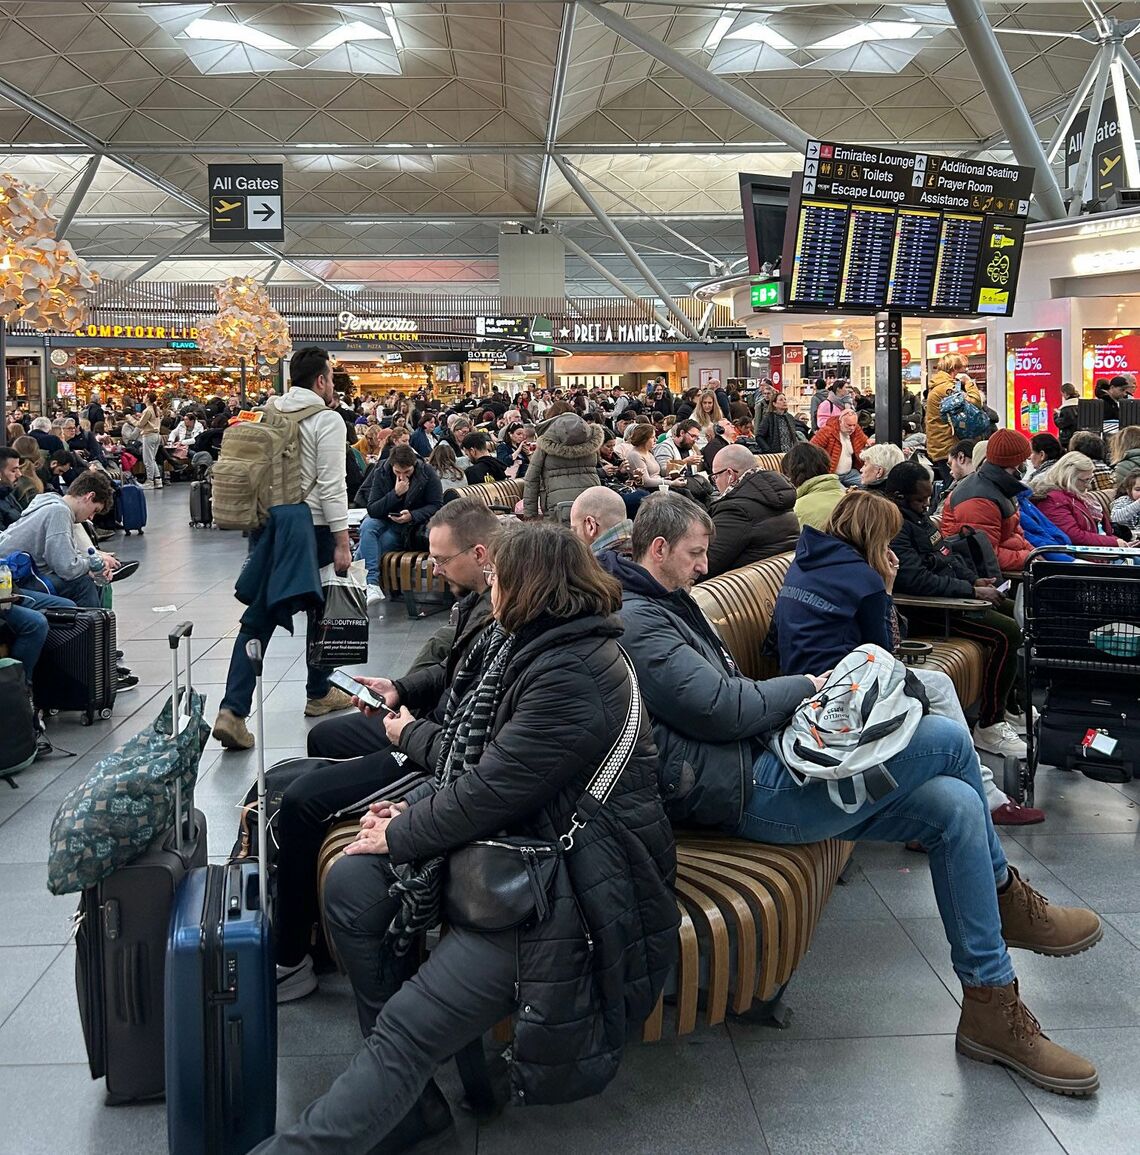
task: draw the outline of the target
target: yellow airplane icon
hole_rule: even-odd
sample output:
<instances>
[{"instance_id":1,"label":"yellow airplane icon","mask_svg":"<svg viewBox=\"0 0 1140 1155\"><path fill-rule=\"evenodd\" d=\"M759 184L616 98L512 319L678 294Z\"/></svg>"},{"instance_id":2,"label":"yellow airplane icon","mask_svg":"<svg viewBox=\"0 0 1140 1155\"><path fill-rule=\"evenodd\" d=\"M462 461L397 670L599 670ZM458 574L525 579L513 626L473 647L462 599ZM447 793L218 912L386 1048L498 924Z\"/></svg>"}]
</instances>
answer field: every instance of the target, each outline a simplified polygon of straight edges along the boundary
<instances>
[{"instance_id":1,"label":"yellow airplane icon","mask_svg":"<svg viewBox=\"0 0 1140 1155\"><path fill-rule=\"evenodd\" d=\"M224 213L228 213L240 207L242 203L240 200L236 202L229 202L221 198L214 206L214 210L215 216L219 217Z\"/></svg>"}]
</instances>

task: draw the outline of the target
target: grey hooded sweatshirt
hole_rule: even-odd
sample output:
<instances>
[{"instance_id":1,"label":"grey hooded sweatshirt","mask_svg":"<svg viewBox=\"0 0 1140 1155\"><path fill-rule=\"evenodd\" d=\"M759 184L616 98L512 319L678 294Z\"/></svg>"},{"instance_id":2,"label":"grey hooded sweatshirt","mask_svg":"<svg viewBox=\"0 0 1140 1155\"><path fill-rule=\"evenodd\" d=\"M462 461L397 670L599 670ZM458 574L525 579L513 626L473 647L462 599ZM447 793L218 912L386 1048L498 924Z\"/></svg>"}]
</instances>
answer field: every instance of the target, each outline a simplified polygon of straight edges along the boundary
<instances>
[{"instance_id":1,"label":"grey hooded sweatshirt","mask_svg":"<svg viewBox=\"0 0 1140 1155\"><path fill-rule=\"evenodd\" d=\"M74 519L72 510L61 495L48 492L35 497L19 520L11 525L0 537L0 556L19 551L28 553L38 568L46 574L70 580L89 573L88 558L77 549L74 537Z\"/></svg>"}]
</instances>

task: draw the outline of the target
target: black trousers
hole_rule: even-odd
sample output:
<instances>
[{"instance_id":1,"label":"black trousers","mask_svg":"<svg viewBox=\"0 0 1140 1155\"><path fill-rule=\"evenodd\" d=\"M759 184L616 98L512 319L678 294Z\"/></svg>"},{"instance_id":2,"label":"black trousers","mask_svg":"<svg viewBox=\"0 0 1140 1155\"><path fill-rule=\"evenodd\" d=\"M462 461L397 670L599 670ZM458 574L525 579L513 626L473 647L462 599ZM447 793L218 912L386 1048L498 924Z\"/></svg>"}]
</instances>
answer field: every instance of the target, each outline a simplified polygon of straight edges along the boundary
<instances>
[{"instance_id":1,"label":"black trousers","mask_svg":"<svg viewBox=\"0 0 1140 1155\"><path fill-rule=\"evenodd\" d=\"M340 762L307 773L285 788L277 821L280 845L277 867L275 919L276 962L288 966L296 965L310 952L313 929L319 919L316 870L319 851L329 827L331 815L408 773L402 760L395 759L390 746L382 751ZM375 729L379 727L377 720L356 716ZM337 756L322 752L323 757Z\"/></svg>"},{"instance_id":2,"label":"black trousers","mask_svg":"<svg viewBox=\"0 0 1140 1155\"><path fill-rule=\"evenodd\" d=\"M390 752L391 748L380 717L369 718L357 711L349 714L324 720L310 730L307 736L307 752L310 757L335 758L354 758Z\"/></svg>"},{"instance_id":3,"label":"black trousers","mask_svg":"<svg viewBox=\"0 0 1140 1155\"><path fill-rule=\"evenodd\" d=\"M306 1109L295 1126L255 1147L255 1155L365 1155L405 1116L439 1066L513 1010L518 947L514 930L490 935L455 929L446 934L417 972L385 1002L361 1049L329 1090ZM386 926L394 909L386 893L390 868L385 857L364 855L341 858L329 872L326 909L339 955L347 963L355 988L363 955L379 952L379 925ZM359 893L385 896L369 904Z\"/></svg>"}]
</instances>

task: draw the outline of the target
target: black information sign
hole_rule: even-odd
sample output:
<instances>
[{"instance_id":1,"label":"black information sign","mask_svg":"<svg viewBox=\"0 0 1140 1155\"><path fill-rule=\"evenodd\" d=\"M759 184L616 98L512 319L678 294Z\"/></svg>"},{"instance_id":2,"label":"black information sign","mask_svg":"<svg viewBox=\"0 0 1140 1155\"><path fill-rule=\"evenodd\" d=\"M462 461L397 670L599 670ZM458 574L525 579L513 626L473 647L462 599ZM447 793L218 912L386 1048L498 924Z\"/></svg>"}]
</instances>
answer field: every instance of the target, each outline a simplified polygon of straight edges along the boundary
<instances>
[{"instance_id":1,"label":"black information sign","mask_svg":"<svg viewBox=\"0 0 1140 1155\"><path fill-rule=\"evenodd\" d=\"M1004 212L1013 215L1027 215L1035 170L1019 166L870 146L847 145L828 141L809 141L805 154L803 195L825 196L848 201L963 211Z\"/></svg>"},{"instance_id":2,"label":"black information sign","mask_svg":"<svg viewBox=\"0 0 1140 1155\"><path fill-rule=\"evenodd\" d=\"M885 301L890 308L905 311L925 311L930 307L938 249L940 214L936 212L902 209L898 213L890 276Z\"/></svg>"},{"instance_id":3,"label":"black information sign","mask_svg":"<svg viewBox=\"0 0 1140 1155\"><path fill-rule=\"evenodd\" d=\"M895 210L890 208L853 205L849 217L842 279L839 297L839 305L878 308L885 299L891 266L895 227Z\"/></svg>"},{"instance_id":4,"label":"black information sign","mask_svg":"<svg viewBox=\"0 0 1140 1155\"><path fill-rule=\"evenodd\" d=\"M791 282L791 297L796 303L832 306L836 305L844 254L848 206L838 203L805 199L801 202Z\"/></svg>"},{"instance_id":5,"label":"black information sign","mask_svg":"<svg viewBox=\"0 0 1140 1155\"><path fill-rule=\"evenodd\" d=\"M986 218L973 311L982 314L1008 316L1012 312L1022 252L1026 223L1024 218L991 216Z\"/></svg>"},{"instance_id":6,"label":"black information sign","mask_svg":"<svg viewBox=\"0 0 1140 1155\"><path fill-rule=\"evenodd\" d=\"M476 317L475 322L476 335L482 337L508 338L528 340L531 332L531 319L526 317Z\"/></svg>"},{"instance_id":7,"label":"black information sign","mask_svg":"<svg viewBox=\"0 0 1140 1155\"><path fill-rule=\"evenodd\" d=\"M281 164L210 164L208 168L210 242L284 241L283 194L283 169Z\"/></svg>"},{"instance_id":8,"label":"black information sign","mask_svg":"<svg viewBox=\"0 0 1140 1155\"><path fill-rule=\"evenodd\" d=\"M982 239L983 217L979 215L948 213L943 214L931 306L935 309L958 313L970 313L976 295L977 271Z\"/></svg>"}]
</instances>

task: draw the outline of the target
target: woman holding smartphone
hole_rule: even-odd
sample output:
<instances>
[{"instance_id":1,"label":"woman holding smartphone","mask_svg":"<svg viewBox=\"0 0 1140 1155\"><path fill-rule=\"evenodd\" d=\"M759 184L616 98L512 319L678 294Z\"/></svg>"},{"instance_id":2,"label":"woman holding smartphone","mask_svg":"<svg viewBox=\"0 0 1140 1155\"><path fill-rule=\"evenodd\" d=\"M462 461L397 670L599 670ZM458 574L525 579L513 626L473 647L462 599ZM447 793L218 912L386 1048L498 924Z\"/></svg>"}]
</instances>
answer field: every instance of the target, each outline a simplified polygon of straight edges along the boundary
<instances>
[{"instance_id":1,"label":"woman holding smartphone","mask_svg":"<svg viewBox=\"0 0 1140 1155\"><path fill-rule=\"evenodd\" d=\"M366 1035L364 1046L327 1093L307 1108L296 1125L255 1149L280 1155L343 1155L374 1150L382 1139L395 1150L450 1129L451 1111L433 1079L435 1069L511 1011L519 1012L511 1063L517 1102L565 1102L599 1092L615 1074L626 1039L653 1009L676 951L675 857L672 834L657 791L657 757L632 670L619 646L621 590L568 530L536 522L505 532L493 545L487 572L495 624L481 634L457 673L438 740L432 779L403 803L380 803L363 819L359 838L331 868L326 885L326 911L336 946L353 982ZM511 930L477 931L450 920L448 932L407 982L384 986L385 961L412 958L417 932L439 921L448 858L477 840L511 838L549 845L571 830L543 912ZM617 773L613 790L582 825L581 799L602 766ZM389 737L398 748L413 719L404 709L384 722Z\"/></svg>"}]
</instances>

